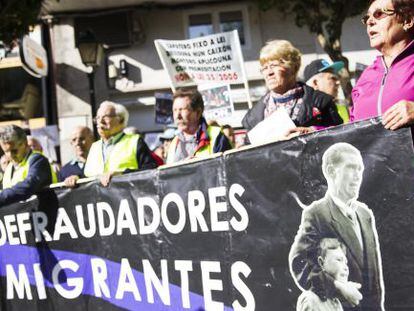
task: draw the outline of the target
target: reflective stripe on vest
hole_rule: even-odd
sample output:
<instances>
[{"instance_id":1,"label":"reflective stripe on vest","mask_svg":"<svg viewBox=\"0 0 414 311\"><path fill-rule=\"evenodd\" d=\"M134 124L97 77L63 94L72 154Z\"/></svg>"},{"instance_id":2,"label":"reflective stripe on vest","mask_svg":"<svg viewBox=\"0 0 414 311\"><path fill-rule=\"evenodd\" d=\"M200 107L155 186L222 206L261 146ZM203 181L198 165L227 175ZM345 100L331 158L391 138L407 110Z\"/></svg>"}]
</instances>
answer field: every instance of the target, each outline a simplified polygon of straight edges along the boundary
<instances>
[{"instance_id":1,"label":"reflective stripe on vest","mask_svg":"<svg viewBox=\"0 0 414 311\"><path fill-rule=\"evenodd\" d=\"M89 152L84 171L85 176L89 177L98 175L109 172L122 172L128 169L134 170L139 168L136 156L138 141L140 137L138 134L124 134L120 140L115 145L104 163L103 159L102 146L103 144L102 140L93 143Z\"/></svg>"},{"instance_id":2,"label":"reflective stripe on vest","mask_svg":"<svg viewBox=\"0 0 414 311\"><path fill-rule=\"evenodd\" d=\"M13 164L9 163L4 174L3 181L3 189L11 188L12 187L18 183L24 181L26 178L28 174L30 166L30 161L31 157L35 154L42 154L40 153L32 150L31 154L20 163L18 168L13 170ZM52 178L52 182L50 183L55 183L57 182L57 178L56 174L51 166L52 165L49 165ZM13 171L13 176L12 177L12 173Z\"/></svg>"},{"instance_id":3,"label":"reflective stripe on vest","mask_svg":"<svg viewBox=\"0 0 414 311\"><path fill-rule=\"evenodd\" d=\"M194 157L205 157L210 155L214 153L213 151L217 138L221 132L221 128L216 126L208 126L207 131L208 136L210 140L209 144L201 148L195 152ZM170 144L168 151L166 162L168 164L174 163L175 154L179 139L176 135Z\"/></svg>"}]
</instances>

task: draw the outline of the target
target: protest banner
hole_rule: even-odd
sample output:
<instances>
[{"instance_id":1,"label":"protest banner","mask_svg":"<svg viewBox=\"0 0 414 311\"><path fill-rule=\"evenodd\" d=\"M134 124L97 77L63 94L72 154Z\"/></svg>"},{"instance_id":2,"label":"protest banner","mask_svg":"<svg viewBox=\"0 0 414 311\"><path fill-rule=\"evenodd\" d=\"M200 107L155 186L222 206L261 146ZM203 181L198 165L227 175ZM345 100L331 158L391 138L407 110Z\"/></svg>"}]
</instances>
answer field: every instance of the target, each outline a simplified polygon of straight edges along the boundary
<instances>
[{"instance_id":1,"label":"protest banner","mask_svg":"<svg viewBox=\"0 0 414 311\"><path fill-rule=\"evenodd\" d=\"M234 31L215 34L187 40L167 40L159 39L154 41L160 59L165 70L167 71L173 92L178 87L190 86L195 84L200 85L208 83L244 84L249 105L251 107L251 102L241 49L238 33L235 29Z\"/></svg>"},{"instance_id":2,"label":"protest banner","mask_svg":"<svg viewBox=\"0 0 414 311\"><path fill-rule=\"evenodd\" d=\"M368 271L380 277L369 286L378 289L378 301L385 296L385 310L413 310L414 265L413 188L414 183L413 150L410 130L386 131L377 119L337 127L285 141L228 153L222 156L165 169L147 171L116 177L107 189L96 183L91 183L74 190L48 191L29 201L0 208L0 286L2 310L110 310L117 308L138 310L294 310L301 291L291 272L289 255L300 225L302 213L314 210L312 206L303 210L299 203L309 205L324 197L329 187L321 168L323 156L328 148L343 142L353 145L361 154L363 165L358 167L359 184L343 184L340 189L359 190L358 200L364 211L369 209L373 221L369 225L357 209L365 252L376 256ZM349 280L354 282L352 260L356 253L346 243L349 269ZM350 171L339 165L334 169L344 173ZM333 221L331 225L345 226L342 221ZM360 304L367 302L369 295L365 295ZM336 238L348 243L347 236ZM346 180L347 174L342 174L340 180Z\"/></svg>"},{"instance_id":3,"label":"protest banner","mask_svg":"<svg viewBox=\"0 0 414 311\"><path fill-rule=\"evenodd\" d=\"M232 115L234 108L230 93L230 89L229 85L203 85L198 88L202 96L204 104L204 108L203 115L206 120L212 120L219 121L224 118Z\"/></svg>"}]
</instances>

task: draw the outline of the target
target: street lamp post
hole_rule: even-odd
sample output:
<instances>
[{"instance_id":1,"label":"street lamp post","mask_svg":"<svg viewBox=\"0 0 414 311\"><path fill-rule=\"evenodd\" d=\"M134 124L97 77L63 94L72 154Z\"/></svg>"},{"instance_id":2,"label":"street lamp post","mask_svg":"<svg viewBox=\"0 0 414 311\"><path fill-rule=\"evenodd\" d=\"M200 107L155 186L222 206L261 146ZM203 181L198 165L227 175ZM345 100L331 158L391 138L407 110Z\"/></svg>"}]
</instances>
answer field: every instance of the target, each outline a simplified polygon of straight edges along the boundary
<instances>
[{"instance_id":1,"label":"street lamp post","mask_svg":"<svg viewBox=\"0 0 414 311\"><path fill-rule=\"evenodd\" d=\"M100 64L104 53L102 44L97 41L94 34L91 30L87 30L79 33L78 38L78 43L77 47L79 51L81 57L82 63L86 66L91 68L91 70L88 74L89 88L90 101L92 113L92 118L95 118L96 114L96 109L95 86L95 73L96 69ZM96 131L94 126L94 133L96 138Z\"/></svg>"}]
</instances>

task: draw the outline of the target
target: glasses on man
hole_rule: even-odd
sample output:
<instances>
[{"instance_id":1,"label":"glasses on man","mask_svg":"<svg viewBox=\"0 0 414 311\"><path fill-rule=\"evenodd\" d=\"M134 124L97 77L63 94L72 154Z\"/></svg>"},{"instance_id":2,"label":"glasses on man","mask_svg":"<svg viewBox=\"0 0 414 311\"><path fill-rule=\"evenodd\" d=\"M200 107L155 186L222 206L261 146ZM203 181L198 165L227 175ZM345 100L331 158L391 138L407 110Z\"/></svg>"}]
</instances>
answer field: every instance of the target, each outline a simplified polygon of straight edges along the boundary
<instances>
[{"instance_id":1,"label":"glasses on man","mask_svg":"<svg viewBox=\"0 0 414 311\"><path fill-rule=\"evenodd\" d=\"M371 16L375 19L378 20L384 19L385 17L393 15L397 12L396 11L392 9L384 8L377 8L372 14L368 14L364 15L361 19L361 22L365 25L367 25L367 23Z\"/></svg>"},{"instance_id":2,"label":"glasses on man","mask_svg":"<svg viewBox=\"0 0 414 311\"><path fill-rule=\"evenodd\" d=\"M107 115L97 116L94 118L93 119L93 123L96 124L100 122L102 119L104 122L108 122L113 118L117 116L113 114L111 115Z\"/></svg>"},{"instance_id":3,"label":"glasses on man","mask_svg":"<svg viewBox=\"0 0 414 311\"><path fill-rule=\"evenodd\" d=\"M269 70L273 70L272 71L278 67L283 66L284 66L285 62L282 60L278 61L273 61L269 62L262 66L261 65L260 71L263 75L264 72L268 72Z\"/></svg>"}]
</instances>

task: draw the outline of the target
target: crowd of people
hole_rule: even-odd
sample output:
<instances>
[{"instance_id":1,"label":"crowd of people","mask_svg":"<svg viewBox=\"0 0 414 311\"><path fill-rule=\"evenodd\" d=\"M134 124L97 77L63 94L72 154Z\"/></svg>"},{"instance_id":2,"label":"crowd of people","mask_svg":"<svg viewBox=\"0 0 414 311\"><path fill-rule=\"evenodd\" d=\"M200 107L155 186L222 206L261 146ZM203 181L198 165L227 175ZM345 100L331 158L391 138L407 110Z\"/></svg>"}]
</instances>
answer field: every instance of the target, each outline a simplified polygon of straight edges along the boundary
<instances>
[{"instance_id":1,"label":"crowd of people","mask_svg":"<svg viewBox=\"0 0 414 311\"><path fill-rule=\"evenodd\" d=\"M0 206L27 199L49 185L61 181L68 187L76 187L79 179L87 177L98 177L103 187L108 186L115 175L155 168L160 165L174 163L226 151L235 147L234 130L230 127L207 122L203 117L204 104L201 94L193 88L182 88L173 93L173 115L175 127L167 128L159 138L156 150L150 150L143 138L136 130L128 128L128 111L124 106L110 101L104 101L97 111L94 121L100 138L96 141L90 128L82 126L74 128L70 141L76 157L58 171L51 165L34 138L27 136L24 130L14 124L0 128L0 145L5 155L0 160L3 172L3 189L0 193ZM377 49L381 54L362 74L352 91L351 122L382 115L383 126L391 131L414 124L414 2L410 0L370 0L367 12L361 20L366 26L371 47ZM330 63L324 60L315 60L304 68L304 82L299 81L298 74L301 63L301 52L287 40L271 40L261 49L259 58L260 68L268 91L247 113L242 121L243 128L249 131L276 111L284 110L297 127L286 134L286 139L341 124L343 120L336 106L339 84L338 72L344 67L343 62ZM321 237L312 247L320 249L320 261L312 268L321 272L332 249L352 264L352 258L338 241L324 241ZM361 298L357 287L343 288L347 280L332 283L333 291L348 299L350 305L358 305ZM298 304L306 305L315 298L313 294L305 293ZM348 207L348 198L334 195L345 211ZM303 245L310 242L299 237L295 246L295 252ZM309 290L312 275L307 279L300 280ZM355 274L354 265L350 264L346 277ZM337 306L338 302L334 294L329 304ZM325 310L343 310L338 307ZM296 252L292 255L295 261Z\"/></svg>"}]
</instances>

